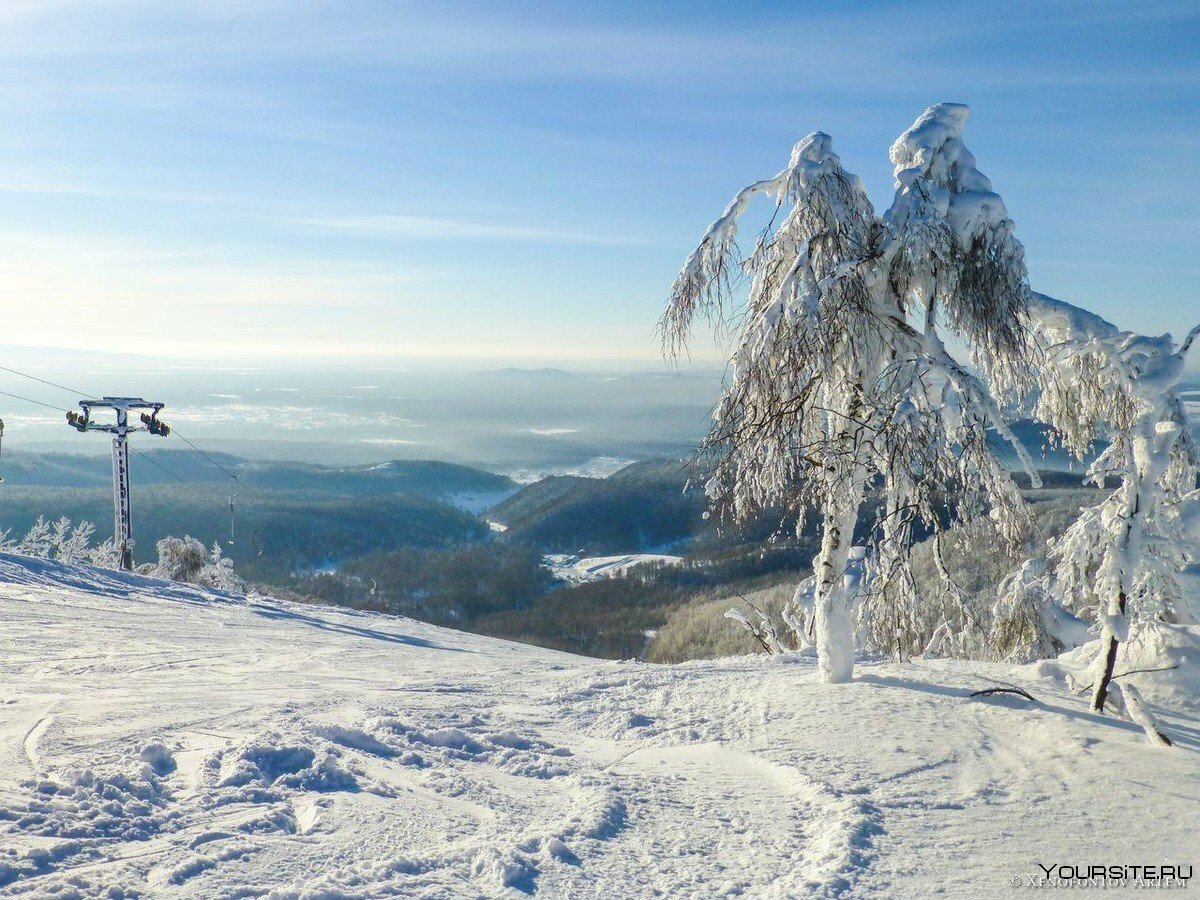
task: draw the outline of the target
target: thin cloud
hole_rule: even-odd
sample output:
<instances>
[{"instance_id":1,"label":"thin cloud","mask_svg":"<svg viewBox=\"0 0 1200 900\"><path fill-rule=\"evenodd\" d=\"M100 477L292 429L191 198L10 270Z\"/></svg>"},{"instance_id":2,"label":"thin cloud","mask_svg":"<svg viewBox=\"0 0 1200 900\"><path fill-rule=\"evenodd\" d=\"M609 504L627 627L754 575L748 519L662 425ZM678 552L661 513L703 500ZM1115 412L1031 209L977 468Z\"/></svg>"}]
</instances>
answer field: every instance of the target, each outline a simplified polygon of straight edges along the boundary
<instances>
[{"instance_id":1,"label":"thin cloud","mask_svg":"<svg viewBox=\"0 0 1200 900\"><path fill-rule=\"evenodd\" d=\"M624 246L641 245L645 243L625 235L596 233L549 227L513 224L474 219L433 217L406 215L376 215L327 218L290 219L293 226L302 230L327 234L338 234L383 239L480 241Z\"/></svg>"}]
</instances>

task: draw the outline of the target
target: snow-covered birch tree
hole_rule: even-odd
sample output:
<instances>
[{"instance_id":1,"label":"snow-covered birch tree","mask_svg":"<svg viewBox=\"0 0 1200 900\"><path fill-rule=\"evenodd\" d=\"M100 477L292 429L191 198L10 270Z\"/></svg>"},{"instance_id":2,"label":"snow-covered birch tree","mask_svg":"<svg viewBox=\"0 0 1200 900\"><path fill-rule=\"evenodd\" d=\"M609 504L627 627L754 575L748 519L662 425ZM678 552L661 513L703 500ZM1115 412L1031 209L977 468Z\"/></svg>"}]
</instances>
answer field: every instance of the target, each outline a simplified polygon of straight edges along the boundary
<instances>
[{"instance_id":1,"label":"snow-covered birch tree","mask_svg":"<svg viewBox=\"0 0 1200 900\"><path fill-rule=\"evenodd\" d=\"M1200 516L1200 493L1195 489L1200 458L1184 408L1175 389L1182 376L1187 353L1200 333L1200 324L1178 343L1171 335L1149 337L1121 330L1096 315L1037 293L1031 298L1031 315L1042 358L1034 415L1051 426L1067 450L1081 459L1099 437L1107 438L1109 445L1088 468L1086 477L1101 487L1115 480L1115 490L1101 503L1086 510L1050 550L1056 596L1066 608L1097 623L1102 644L1092 668L1092 709L1103 711L1111 686L1119 645L1128 638L1131 621L1194 623L1196 614L1182 594L1175 575L1200 553L1194 540L1186 540L1185 533Z\"/></svg>"},{"instance_id":2,"label":"snow-covered birch tree","mask_svg":"<svg viewBox=\"0 0 1200 900\"><path fill-rule=\"evenodd\" d=\"M738 192L683 265L660 324L669 356L683 349L698 316L718 322L734 308L742 275L750 281L726 385L702 448L711 465L706 491L725 520L745 520L774 508L795 516L802 527L806 512L817 512L822 543L814 562L813 628L822 678L835 683L852 677L857 588L846 584L847 561L856 531L871 526L872 572L868 606L877 645L903 653L910 638L903 623L915 600L910 558L915 523L937 530L945 518L990 508L1002 536L1019 540L1023 507L1018 492L987 444L988 426L1000 429L1028 463L1023 449L1008 430L987 382L1011 389L1026 371L1023 314L1028 293L1023 256L1004 206L960 140L967 107L945 103L931 108L891 147L897 182L896 198L886 215L877 216L859 179L844 169L827 134L813 133L795 145L787 168ZM748 257L739 263L737 221L758 194L774 199L776 214ZM942 339L946 327L969 346L983 379L952 357ZM868 508L880 510L875 523L865 520Z\"/></svg>"}]
</instances>

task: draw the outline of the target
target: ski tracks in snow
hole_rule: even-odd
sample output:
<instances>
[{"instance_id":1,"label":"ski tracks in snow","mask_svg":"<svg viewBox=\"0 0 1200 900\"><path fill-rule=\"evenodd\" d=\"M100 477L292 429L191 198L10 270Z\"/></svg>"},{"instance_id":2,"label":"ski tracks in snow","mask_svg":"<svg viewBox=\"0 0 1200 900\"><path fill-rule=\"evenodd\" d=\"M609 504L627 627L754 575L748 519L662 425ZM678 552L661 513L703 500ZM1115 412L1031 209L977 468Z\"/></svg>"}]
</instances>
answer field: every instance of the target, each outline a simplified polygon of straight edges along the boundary
<instances>
[{"instance_id":1,"label":"ski tracks in snow","mask_svg":"<svg viewBox=\"0 0 1200 900\"><path fill-rule=\"evenodd\" d=\"M592 755L614 755L606 770L615 774L629 810L628 829L607 848L599 865L617 868L632 896L650 896L660 889L668 896L834 897L848 895L874 858L884 827L881 811L860 788L838 789L780 750L772 735L784 738L793 724L777 716L771 690L733 674L741 666L762 669L761 660L695 665L668 668L615 664L586 680L584 687L567 688L557 702L595 742ZM797 660L780 681L813 678L811 661ZM633 749L618 750L633 739Z\"/></svg>"},{"instance_id":2,"label":"ski tracks in snow","mask_svg":"<svg viewBox=\"0 0 1200 900\"><path fill-rule=\"evenodd\" d=\"M221 602L216 616L199 604L154 600L120 627L97 631L96 647L50 646L24 663L63 698L47 706L47 693L19 740L33 771L0 796L0 828L11 851L0 862L0 887L15 895L39 896L68 883L85 895L112 887L166 896L227 896L286 885L321 896L587 896L603 885L626 896L835 895L849 891L872 858L880 825L877 807L754 745L772 725L770 693L721 666L675 669L583 660L391 620L302 607L293 619L280 603L264 621L253 606ZM68 596L56 591L48 604L22 603L28 615L80 616ZM173 651L139 655L129 647L154 644L161 633ZM712 689L724 681L730 686L720 707L712 706ZM46 656L59 657L66 665L46 667ZM809 677L805 664L788 673Z\"/></svg>"},{"instance_id":3,"label":"ski tracks in snow","mask_svg":"<svg viewBox=\"0 0 1200 900\"><path fill-rule=\"evenodd\" d=\"M47 713L37 720L26 733L22 741L22 747L25 755L32 769L36 772L42 767L38 753L38 745L46 731L54 722L54 715Z\"/></svg>"},{"instance_id":4,"label":"ski tracks in snow","mask_svg":"<svg viewBox=\"0 0 1200 900\"><path fill-rule=\"evenodd\" d=\"M615 770L626 777L638 798L631 816L630 843L640 843L646 848L635 875L646 879L645 887L665 885L669 896L733 896L747 893L784 898L841 894L852 886L860 869L869 864L875 835L881 831L878 810L861 797L841 795L793 768L769 762L758 755L721 744L645 748L626 757ZM676 861L690 857L695 861L682 871Z\"/></svg>"}]
</instances>

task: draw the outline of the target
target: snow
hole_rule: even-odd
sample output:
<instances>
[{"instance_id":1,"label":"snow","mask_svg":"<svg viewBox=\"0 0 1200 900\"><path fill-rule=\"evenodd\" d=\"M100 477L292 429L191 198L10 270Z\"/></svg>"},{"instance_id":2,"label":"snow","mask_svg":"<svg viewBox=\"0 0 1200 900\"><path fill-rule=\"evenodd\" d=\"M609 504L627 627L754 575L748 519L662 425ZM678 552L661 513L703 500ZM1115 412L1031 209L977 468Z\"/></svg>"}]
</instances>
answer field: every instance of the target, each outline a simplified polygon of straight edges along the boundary
<instances>
[{"instance_id":1,"label":"snow","mask_svg":"<svg viewBox=\"0 0 1200 900\"><path fill-rule=\"evenodd\" d=\"M542 479L557 476L574 476L588 478L605 478L638 461L633 458L604 455L590 458L574 464L533 468L523 468L503 473L520 485L531 484Z\"/></svg>"},{"instance_id":2,"label":"snow","mask_svg":"<svg viewBox=\"0 0 1200 900\"><path fill-rule=\"evenodd\" d=\"M683 560L680 556L652 553L631 553L621 555L597 557L582 557L572 554L549 554L544 557L544 565L556 578L575 584L596 581L626 574L631 569L639 565L655 564L671 566L680 564Z\"/></svg>"},{"instance_id":3,"label":"snow","mask_svg":"<svg viewBox=\"0 0 1200 900\"><path fill-rule=\"evenodd\" d=\"M1119 329L1096 314L1038 292L1032 292L1030 298L1031 324L1052 343L1071 341L1108 340L1118 334Z\"/></svg>"},{"instance_id":4,"label":"snow","mask_svg":"<svg viewBox=\"0 0 1200 900\"><path fill-rule=\"evenodd\" d=\"M905 196L919 180L922 186L918 206L929 202L947 220L964 242L979 228L998 224L1008 217L1002 198L993 191L991 181L977 169L975 158L965 146L961 136L969 110L966 105L955 103L940 103L929 108L894 143L890 150L899 202L893 212L899 217L912 214Z\"/></svg>"},{"instance_id":5,"label":"snow","mask_svg":"<svg viewBox=\"0 0 1200 900\"><path fill-rule=\"evenodd\" d=\"M450 495L444 498L446 502L463 511L476 515L481 515L510 497L518 491L519 487L515 485L495 491L473 492L462 492Z\"/></svg>"},{"instance_id":6,"label":"snow","mask_svg":"<svg viewBox=\"0 0 1200 900\"><path fill-rule=\"evenodd\" d=\"M215 592L129 575L4 554L0 564L0 890L10 896L297 897L582 897L1013 896L1009 878L1039 875L1038 863L1187 864L1195 862L1200 733L1194 705L1154 709L1178 746L1152 749L1137 725L1088 713L1085 698L1066 691L1062 664L1050 662L1017 668L974 663L862 661L852 683L823 686L810 654L747 657L670 666L592 660L387 617ZM999 680L1021 685L1040 701L966 696ZM1163 696L1138 683L1149 704Z\"/></svg>"}]
</instances>

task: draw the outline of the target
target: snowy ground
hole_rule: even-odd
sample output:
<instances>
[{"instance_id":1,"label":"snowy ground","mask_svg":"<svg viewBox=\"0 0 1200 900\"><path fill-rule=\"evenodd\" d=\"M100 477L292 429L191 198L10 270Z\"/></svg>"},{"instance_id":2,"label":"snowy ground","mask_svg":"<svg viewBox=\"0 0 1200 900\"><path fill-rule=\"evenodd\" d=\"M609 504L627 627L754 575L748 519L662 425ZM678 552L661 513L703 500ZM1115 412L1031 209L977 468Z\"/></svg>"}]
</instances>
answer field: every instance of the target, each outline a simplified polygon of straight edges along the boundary
<instances>
[{"instance_id":1,"label":"snowy ground","mask_svg":"<svg viewBox=\"0 0 1200 900\"><path fill-rule=\"evenodd\" d=\"M450 495L444 499L457 508L475 515L480 515L512 496L518 491L519 487L515 486L499 491L471 493L465 492Z\"/></svg>"},{"instance_id":2,"label":"snowy ground","mask_svg":"<svg viewBox=\"0 0 1200 900\"><path fill-rule=\"evenodd\" d=\"M1130 725L1086 713L1084 703L1036 671L943 663L865 664L853 684L821 687L809 658L745 658L668 667L589 660L385 617L209 594L145 579L0 556L0 889L11 896L296 897L487 897L533 893L553 897L1020 896L1009 879L1039 874L1038 865L1200 863L1200 731L1195 713L1163 715L1180 747L1158 751ZM1041 700L1036 707L1014 698L966 699L991 678L1020 682Z\"/></svg>"}]
</instances>

